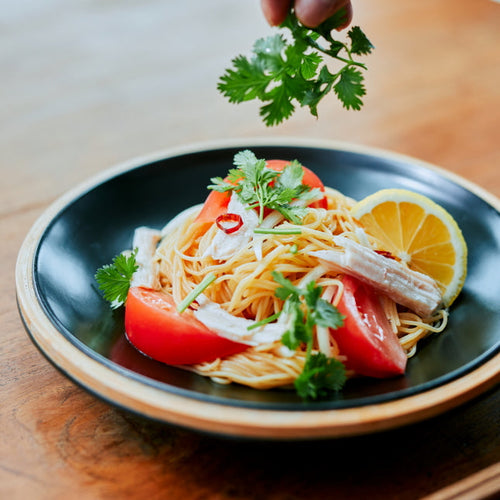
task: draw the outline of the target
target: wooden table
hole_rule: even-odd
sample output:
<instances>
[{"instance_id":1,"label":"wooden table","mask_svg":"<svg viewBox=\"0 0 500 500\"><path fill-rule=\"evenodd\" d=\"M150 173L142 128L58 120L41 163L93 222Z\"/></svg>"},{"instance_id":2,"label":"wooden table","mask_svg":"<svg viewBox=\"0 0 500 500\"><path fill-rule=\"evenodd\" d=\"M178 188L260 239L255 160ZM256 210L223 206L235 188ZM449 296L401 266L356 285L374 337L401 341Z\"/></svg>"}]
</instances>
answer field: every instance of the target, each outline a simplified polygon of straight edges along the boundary
<instances>
[{"instance_id":1,"label":"wooden table","mask_svg":"<svg viewBox=\"0 0 500 500\"><path fill-rule=\"evenodd\" d=\"M76 184L114 164L136 156L184 144L230 137L291 136L348 141L393 150L437 164L500 196L500 5L489 0L424 0L414 2L355 0L355 23L363 27L377 47L370 58L365 105L361 112L345 112L333 97L320 107L319 121L301 110L285 125L269 130L260 123L256 104L233 106L216 93L216 81L234 55L248 52L255 39L270 33L257 3L226 0L178 2L155 0L112 2L71 2L47 0L40 2L10 2L1 9L1 119L0 272L2 333L0 343L0 497L9 499L180 498L184 499L269 498L419 498L477 473L495 475L494 465L500 461L499 405L500 393L498 387L457 409L426 422L375 435L312 443L269 443L223 440L143 420L111 407L81 390L55 370L29 341L17 312L13 277L17 252L27 231L49 203ZM498 481L483 482L483 492L498 488Z\"/></svg>"}]
</instances>

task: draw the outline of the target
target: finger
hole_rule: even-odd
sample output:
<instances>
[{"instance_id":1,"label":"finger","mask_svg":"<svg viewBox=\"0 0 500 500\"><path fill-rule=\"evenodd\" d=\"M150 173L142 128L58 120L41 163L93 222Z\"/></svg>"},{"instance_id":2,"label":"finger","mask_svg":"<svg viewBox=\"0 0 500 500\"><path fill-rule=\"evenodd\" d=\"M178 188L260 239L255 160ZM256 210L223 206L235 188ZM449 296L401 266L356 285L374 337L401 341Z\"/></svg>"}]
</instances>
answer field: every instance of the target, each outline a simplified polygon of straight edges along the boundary
<instances>
[{"instance_id":1,"label":"finger","mask_svg":"<svg viewBox=\"0 0 500 500\"><path fill-rule=\"evenodd\" d=\"M348 2L346 6L345 5L346 15L343 21L340 25L336 30L339 31L349 26L352 21L353 15L353 11L351 2Z\"/></svg>"},{"instance_id":2,"label":"finger","mask_svg":"<svg viewBox=\"0 0 500 500\"><path fill-rule=\"evenodd\" d=\"M281 24L285 19L291 7L292 0L261 0L261 4L262 10L266 19L271 26L277 26Z\"/></svg>"},{"instance_id":3,"label":"finger","mask_svg":"<svg viewBox=\"0 0 500 500\"><path fill-rule=\"evenodd\" d=\"M330 17L343 7L347 7L348 15L345 22L341 24L346 26L349 24L352 17L352 13L351 2L348 0L296 0L294 8L297 19L303 24L308 27L315 27L317 26Z\"/></svg>"}]
</instances>

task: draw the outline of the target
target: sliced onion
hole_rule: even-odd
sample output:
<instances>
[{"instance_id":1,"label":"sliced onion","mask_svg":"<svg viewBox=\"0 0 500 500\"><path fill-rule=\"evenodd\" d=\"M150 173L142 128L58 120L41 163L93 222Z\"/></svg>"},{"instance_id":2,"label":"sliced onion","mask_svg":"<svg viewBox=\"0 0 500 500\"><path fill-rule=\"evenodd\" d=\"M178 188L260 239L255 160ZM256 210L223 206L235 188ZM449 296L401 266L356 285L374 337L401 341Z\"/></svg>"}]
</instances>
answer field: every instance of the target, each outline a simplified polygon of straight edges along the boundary
<instances>
[{"instance_id":1,"label":"sliced onion","mask_svg":"<svg viewBox=\"0 0 500 500\"><path fill-rule=\"evenodd\" d=\"M217 216L216 221L217 227L223 231L227 234L231 234L239 230L243 226L243 221L242 217L238 214L232 213L228 213Z\"/></svg>"}]
</instances>

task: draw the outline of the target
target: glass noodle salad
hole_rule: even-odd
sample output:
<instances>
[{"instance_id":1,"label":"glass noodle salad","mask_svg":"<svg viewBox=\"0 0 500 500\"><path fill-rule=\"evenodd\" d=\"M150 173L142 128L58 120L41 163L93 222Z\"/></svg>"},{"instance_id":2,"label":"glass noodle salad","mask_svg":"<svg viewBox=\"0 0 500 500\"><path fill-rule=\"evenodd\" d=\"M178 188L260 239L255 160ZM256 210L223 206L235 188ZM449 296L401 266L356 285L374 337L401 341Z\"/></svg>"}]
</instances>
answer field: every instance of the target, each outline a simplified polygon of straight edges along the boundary
<instances>
[{"instance_id":1,"label":"glass noodle salad","mask_svg":"<svg viewBox=\"0 0 500 500\"><path fill-rule=\"evenodd\" d=\"M257 389L294 388L302 399L324 398L340 390L351 377L397 377L405 373L408 359L416 353L418 341L430 334L445 330L449 308L465 281L467 250L461 232L449 213L428 198L408 190L394 189L381 190L358 202L329 187L325 187L317 175L297 161L259 159L249 150L236 153L233 166L225 178L212 178L205 202L182 211L161 230L145 227L136 228L131 248L97 271L96 278L105 298L115 307L125 306L125 329L128 340L140 352L163 363L188 369L221 384L238 383Z\"/></svg>"}]
</instances>

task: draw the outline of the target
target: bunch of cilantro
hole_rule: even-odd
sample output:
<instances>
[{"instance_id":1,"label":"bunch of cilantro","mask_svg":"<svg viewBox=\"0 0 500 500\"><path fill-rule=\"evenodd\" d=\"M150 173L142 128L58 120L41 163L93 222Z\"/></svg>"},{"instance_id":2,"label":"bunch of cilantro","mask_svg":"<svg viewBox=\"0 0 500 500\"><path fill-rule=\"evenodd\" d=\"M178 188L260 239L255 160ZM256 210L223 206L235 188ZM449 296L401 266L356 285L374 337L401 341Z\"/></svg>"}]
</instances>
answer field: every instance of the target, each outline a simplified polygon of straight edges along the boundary
<instances>
[{"instance_id":1,"label":"bunch of cilantro","mask_svg":"<svg viewBox=\"0 0 500 500\"><path fill-rule=\"evenodd\" d=\"M245 150L235 154L233 162L236 168L230 169L226 179L219 177L210 178L212 183L208 188L220 192L227 192L234 191L242 202L247 205L249 209L254 208L258 210L259 216L259 223L262 223L265 208L278 211L288 220L298 225L307 212L305 205L319 196L318 188L312 189L302 183L304 172L301 164L295 160L285 167L282 172L277 171L267 168L265 159L258 159L252 151ZM302 206L297 204L292 205L293 200L301 202Z\"/></svg>"},{"instance_id":2,"label":"bunch of cilantro","mask_svg":"<svg viewBox=\"0 0 500 500\"><path fill-rule=\"evenodd\" d=\"M280 285L275 291L275 295L284 301L282 313L288 317L288 328L281 340L286 347L295 350L302 345L306 345L306 358L303 370L294 383L296 391L302 399L321 399L329 396L334 392L341 390L346 380L346 371L343 363L320 352L313 353L314 328L318 326L336 329L342 326L344 318L338 309L321 297L322 287L317 285L314 281L308 283L305 288L299 288L294 285L279 272L273 271L272 275L274 280Z\"/></svg>"},{"instance_id":3,"label":"bunch of cilantro","mask_svg":"<svg viewBox=\"0 0 500 500\"><path fill-rule=\"evenodd\" d=\"M260 114L266 126L274 126L289 118L293 114L296 105L307 106L313 116L318 117L317 107L320 102L332 89L346 109L360 110L362 103L362 98L366 93L362 70L367 70L365 65L353 57L369 54L374 47L358 25L354 27L347 33L347 43L333 39L332 31L341 26L345 17L345 12L342 8L337 14L315 28L307 28L298 21L292 11L279 28L289 30L291 35L290 41L281 33L257 40L253 48L253 55L250 59L241 54L232 60L233 68L227 69L218 82L218 90L234 104L255 99L260 100L263 104L260 109ZM340 63L340 69L333 71L329 70L323 59L324 54Z\"/></svg>"},{"instance_id":4,"label":"bunch of cilantro","mask_svg":"<svg viewBox=\"0 0 500 500\"><path fill-rule=\"evenodd\" d=\"M98 269L95 274L95 279L97 282L105 300L109 301L111 309L116 309L125 304L131 281L135 272L137 271L139 267L136 261L137 250L130 253L124 252L114 257L111 264L107 264Z\"/></svg>"}]
</instances>

